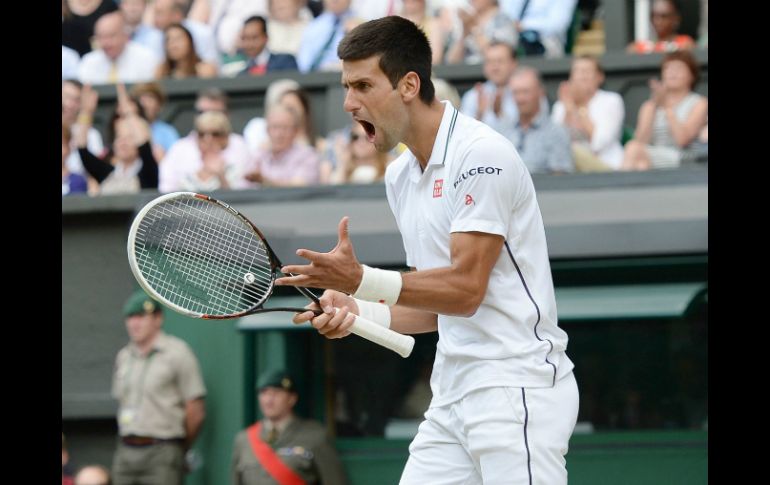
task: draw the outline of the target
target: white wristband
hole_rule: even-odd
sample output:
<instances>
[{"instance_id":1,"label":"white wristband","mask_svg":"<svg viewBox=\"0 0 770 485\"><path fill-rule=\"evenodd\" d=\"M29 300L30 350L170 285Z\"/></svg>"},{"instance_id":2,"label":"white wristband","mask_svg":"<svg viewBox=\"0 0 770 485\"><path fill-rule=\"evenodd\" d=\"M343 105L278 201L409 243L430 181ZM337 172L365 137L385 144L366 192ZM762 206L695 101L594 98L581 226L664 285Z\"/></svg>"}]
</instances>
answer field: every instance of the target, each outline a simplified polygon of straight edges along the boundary
<instances>
[{"instance_id":1,"label":"white wristband","mask_svg":"<svg viewBox=\"0 0 770 485\"><path fill-rule=\"evenodd\" d=\"M359 299L375 302L383 303L390 306L395 305L401 292L402 284L402 280L401 273L397 271L384 270L376 268L372 268L366 265L362 265L363 270L363 274L361 282L357 290L352 296Z\"/></svg>"},{"instance_id":2,"label":"white wristband","mask_svg":"<svg viewBox=\"0 0 770 485\"><path fill-rule=\"evenodd\" d=\"M371 321L386 328L390 328L391 318L390 308L386 305L379 303L371 302L354 298L359 310L358 316Z\"/></svg>"}]
</instances>

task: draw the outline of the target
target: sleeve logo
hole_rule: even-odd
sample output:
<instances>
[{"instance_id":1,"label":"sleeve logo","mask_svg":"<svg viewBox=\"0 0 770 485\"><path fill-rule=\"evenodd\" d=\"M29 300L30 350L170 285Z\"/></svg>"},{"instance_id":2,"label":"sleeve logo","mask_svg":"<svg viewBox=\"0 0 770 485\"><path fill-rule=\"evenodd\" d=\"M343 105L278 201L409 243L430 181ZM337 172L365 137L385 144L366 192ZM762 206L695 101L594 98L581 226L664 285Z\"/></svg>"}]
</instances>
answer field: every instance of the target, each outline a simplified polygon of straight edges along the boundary
<instances>
[{"instance_id":1,"label":"sleeve logo","mask_svg":"<svg viewBox=\"0 0 770 485\"><path fill-rule=\"evenodd\" d=\"M502 169L495 167L488 167L480 166L471 169L462 173L456 180L453 185L455 189L460 183L469 178L478 175L488 174L491 175L500 175Z\"/></svg>"}]
</instances>

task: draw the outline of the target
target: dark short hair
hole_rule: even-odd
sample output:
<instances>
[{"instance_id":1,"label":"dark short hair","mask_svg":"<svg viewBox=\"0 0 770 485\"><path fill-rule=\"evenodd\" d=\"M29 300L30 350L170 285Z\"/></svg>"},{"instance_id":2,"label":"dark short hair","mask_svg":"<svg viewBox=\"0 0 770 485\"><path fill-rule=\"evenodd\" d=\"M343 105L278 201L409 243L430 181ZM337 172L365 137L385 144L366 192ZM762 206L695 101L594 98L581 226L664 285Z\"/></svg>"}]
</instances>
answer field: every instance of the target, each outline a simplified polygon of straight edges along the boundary
<instances>
[{"instance_id":1,"label":"dark short hair","mask_svg":"<svg viewBox=\"0 0 770 485\"><path fill-rule=\"evenodd\" d=\"M222 89L217 87L211 86L212 87L207 87L201 90L197 93L196 100L203 98L211 99L217 101L223 102L226 108L228 107L229 101L227 94Z\"/></svg>"},{"instance_id":2,"label":"dark short hair","mask_svg":"<svg viewBox=\"0 0 770 485\"><path fill-rule=\"evenodd\" d=\"M694 88L699 80L700 74L698 64L694 56L690 51L684 50L677 51L674 51L666 54L661 63L661 72L667 63L673 61L681 61L687 66L692 76L692 81L690 87L691 91Z\"/></svg>"},{"instance_id":3,"label":"dark short hair","mask_svg":"<svg viewBox=\"0 0 770 485\"><path fill-rule=\"evenodd\" d=\"M249 23L256 22L261 24L262 28L264 34L267 35L267 21L263 16L257 15L253 15L248 18L244 21L243 26L245 26L249 24Z\"/></svg>"},{"instance_id":4,"label":"dark short hair","mask_svg":"<svg viewBox=\"0 0 770 485\"><path fill-rule=\"evenodd\" d=\"M354 61L366 59L375 56L380 56L379 67L388 78L395 89L399 80L409 72L415 72L420 80L419 98L426 104L430 104L435 96L435 90L431 80L431 48L425 33L409 20L398 16L390 16L365 22L352 30L343 38L338 47L338 57L342 60Z\"/></svg>"},{"instance_id":5,"label":"dark short hair","mask_svg":"<svg viewBox=\"0 0 770 485\"><path fill-rule=\"evenodd\" d=\"M503 46L507 48L509 52L510 56L512 60L516 61L518 57L517 55L516 48L509 43L496 40L492 40L488 46L487 49L498 46Z\"/></svg>"},{"instance_id":6,"label":"dark short hair","mask_svg":"<svg viewBox=\"0 0 770 485\"><path fill-rule=\"evenodd\" d=\"M583 55L578 55L573 58L572 65L576 64L579 60L585 60L593 63L596 70L601 74L605 74L605 73L597 57L585 54L581 54Z\"/></svg>"}]
</instances>

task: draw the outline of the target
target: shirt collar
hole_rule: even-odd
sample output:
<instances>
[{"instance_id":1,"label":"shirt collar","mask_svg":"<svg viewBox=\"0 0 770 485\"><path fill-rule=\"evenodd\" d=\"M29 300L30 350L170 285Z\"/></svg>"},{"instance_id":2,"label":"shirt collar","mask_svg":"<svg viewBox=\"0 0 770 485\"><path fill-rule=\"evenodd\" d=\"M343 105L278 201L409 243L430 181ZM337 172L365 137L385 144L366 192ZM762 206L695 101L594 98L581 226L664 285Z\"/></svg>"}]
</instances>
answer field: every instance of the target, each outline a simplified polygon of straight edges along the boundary
<instances>
[{"instance_id":1,"label":"shirt collar","mask_svg":"<svg viewBox=\"0 0 770 485\"><path fill-rule=\"evenodd\" d=\"M426 169L432 166L443 165L446 159L449 141L452 136L458 114L458 110L448 101L445 100L440 102L444 105L444 111L441 121ZM417 176L417 181L422 175L422 171L419 162L411 152L413 168L411 173Z\"/></svg>"}]
</instances>

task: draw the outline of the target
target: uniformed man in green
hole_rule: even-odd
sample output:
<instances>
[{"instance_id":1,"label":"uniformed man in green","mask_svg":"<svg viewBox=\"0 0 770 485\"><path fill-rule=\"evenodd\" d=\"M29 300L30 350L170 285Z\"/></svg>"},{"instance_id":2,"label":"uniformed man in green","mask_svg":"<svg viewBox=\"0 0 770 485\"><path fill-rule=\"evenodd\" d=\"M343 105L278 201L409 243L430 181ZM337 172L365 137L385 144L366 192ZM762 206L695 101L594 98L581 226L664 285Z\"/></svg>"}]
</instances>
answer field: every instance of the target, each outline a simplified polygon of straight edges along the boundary
<instances>
[{"instance_id":1,"label":"uniformed man in green","mask_svg":"<svg viewBox=\"0 0 770 485\"><path fill-rule=\"evenodd\" d=\"M119 401L118 420L120 436L113 462L112 472L114 485L182 485L185 472L185 456L201 429L205 415L204 397L206 392L197 359L187 344L178 338L162 332L163 314L160 304L140 290L128 299L123 309L130 342L117 354L112 385L113 396Z\"/></svg>"},{"instance_id":2,"label":"uniformed man in green","mask_svg":"<svg viewBox=\"0 0 770 485\"><path fill-rule=\"evenodd\" d=\"M236 435L233 452L232 471L234 485L299 485L303 484L344 485L348 483L340 460L321 423L296 417L293 410L298 398L292 377L282 370L265 372L259 379L257 385L259 405L264 418Z\"/></svg>"}]
</instances>

